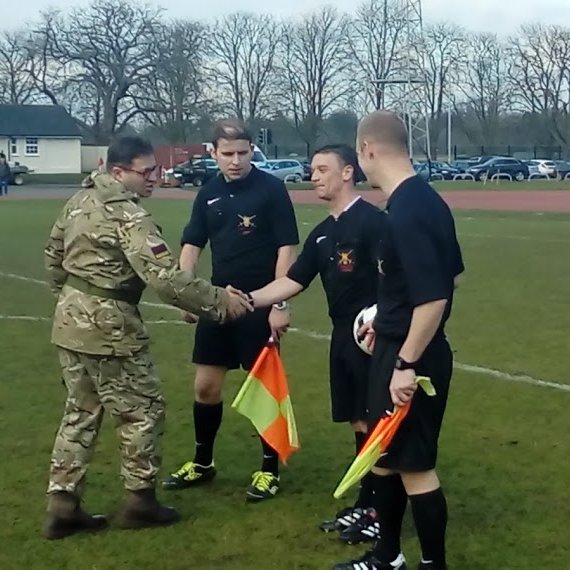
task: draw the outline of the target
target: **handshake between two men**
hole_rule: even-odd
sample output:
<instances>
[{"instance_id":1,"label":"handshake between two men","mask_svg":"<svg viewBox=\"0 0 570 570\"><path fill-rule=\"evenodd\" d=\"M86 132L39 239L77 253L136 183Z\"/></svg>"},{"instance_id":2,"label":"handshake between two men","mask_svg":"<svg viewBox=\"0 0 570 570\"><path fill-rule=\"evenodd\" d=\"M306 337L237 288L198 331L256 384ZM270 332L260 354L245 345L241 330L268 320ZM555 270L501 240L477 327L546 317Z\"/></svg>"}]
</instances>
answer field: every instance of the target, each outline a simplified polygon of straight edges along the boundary
<instances>
[{"instance_id":1,"label":"handshake between two men","mask_svg":"<svg viewBox=\"0 0 570 570\"><path fill-rule=\"evenodd\" d=\"M243 317L248 313L258 309L269 307L273 304L290 298L300 292L301 286L287 278L280 278L262 289L252 292L244 292L230 285L224 287L228 296L227 305L227 312L225 322L233 321ZM271 310L268 318L272 339L277 342L288 330L290 323L290 314L283 302L284 307ZM185 312L182 319L186 322L192 324L198 321L197 315Z\"/></svg>"},{"instance_id":2,"label":"handshake between two men","mask_svg":"<svg viewBox=\"0 0 570 570\"><path fill-rule=\"evenodd\" d=\"M225 287L228 296L227 305L227 314L226 321L235 320L244 316L245 314L254 310L253 303L251 296L238 289L237 289L230 285ZM183 312L183 320L191 324L198 322L198 316L189 312Z\"/></svg>"}]
</instances>

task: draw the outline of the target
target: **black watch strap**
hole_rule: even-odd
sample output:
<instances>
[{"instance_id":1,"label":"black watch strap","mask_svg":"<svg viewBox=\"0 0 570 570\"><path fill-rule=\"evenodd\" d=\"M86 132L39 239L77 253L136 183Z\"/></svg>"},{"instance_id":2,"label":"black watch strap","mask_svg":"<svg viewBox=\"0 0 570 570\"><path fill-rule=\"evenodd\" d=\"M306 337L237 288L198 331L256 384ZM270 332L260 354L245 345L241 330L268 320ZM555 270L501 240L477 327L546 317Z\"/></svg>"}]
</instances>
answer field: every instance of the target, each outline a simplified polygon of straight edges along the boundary
<instances>
[{"instance_id":1,"label":"black watch strap","mask_svg":"<svg viewBox=\"0 0 570 570\"><path fill-rule=\"evenodd\" d=\"M416 362L410 363L412 362L408 362L401 357L397 356L394 368L398 370L405 370L414 369L417 363Z\"/></svg>"}]
</instances>

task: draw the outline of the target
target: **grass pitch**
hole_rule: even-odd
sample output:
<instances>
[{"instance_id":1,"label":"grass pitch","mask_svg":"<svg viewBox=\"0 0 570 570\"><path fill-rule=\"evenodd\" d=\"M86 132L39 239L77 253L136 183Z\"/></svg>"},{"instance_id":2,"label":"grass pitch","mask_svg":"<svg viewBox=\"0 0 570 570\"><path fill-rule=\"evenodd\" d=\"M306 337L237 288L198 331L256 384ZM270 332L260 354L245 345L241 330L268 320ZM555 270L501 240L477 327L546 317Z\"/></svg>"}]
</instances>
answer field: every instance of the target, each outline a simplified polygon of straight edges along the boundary
<instances>
[{"instance_id":1,"label":"grass pitch","mask_svg":"<svg viewBox=\"0 0 570 570\"><path fill-rule=\"evenodd\" d=\"M64 396L54 348L49 344L50 322L54 301L44 285L5 276L9 273L43 281L42 248L61 201L1 201L0 206L2 253L0 257L0 453L3 458L0 501L4 523L0 527L0 569L247 569L326 569L338 561L358 556L365 548L341 546L335 536L321 534L316 525L346 503L332 500L332 491L351 458L354 444L348 428L330 423L327 371L327 342L305 335L311 331L325 335L331 331L319 282L293 303L293 326L305 332L290 332L282 345L302 446L282 472L282 492L273 500L261 505L245 505L244 496L251 472L259 467L260 447L249 422L229 408L244 375L234 372L227 383L225 417L215 450L219 476L209 487L159 495L182 512L183 522L169 529L133 532L111 530L96 536L80 536L50 544L39 537L45 502L44 496L50 451L63 408ZM441 441L439 468L449 502L448 550L451 570L570 568L568 533L570 518L568 407L570 403L568 357L570 267L567 261L570 226L568 216L527 214L455 212L467 269L448 330L459 366L455 373ZM189 360L194 328L177 324L150 324L153 348L168 404L163 475L192 456L193 437L191 409L193 368ZM93 511L113 511L121 497L115 434L106 420L89 476L86 506ZM191 206L186 201L155 201L147 203L175 247ZM408 513L404 531L404 549L412 569L419 559L419 550ZM324 214L322 207L296 208L303 237ZM177 320L177 311L143 307L147 320ZM515 381L521 374L563 386L547 387ZM482 372L468 372L463 365L480 366ZM493 376L484 369L500 370L504 376ZM144 299L157 302L151 292ZM12 319L25 316L40 320Z\"/></svg>"}]
</instances>

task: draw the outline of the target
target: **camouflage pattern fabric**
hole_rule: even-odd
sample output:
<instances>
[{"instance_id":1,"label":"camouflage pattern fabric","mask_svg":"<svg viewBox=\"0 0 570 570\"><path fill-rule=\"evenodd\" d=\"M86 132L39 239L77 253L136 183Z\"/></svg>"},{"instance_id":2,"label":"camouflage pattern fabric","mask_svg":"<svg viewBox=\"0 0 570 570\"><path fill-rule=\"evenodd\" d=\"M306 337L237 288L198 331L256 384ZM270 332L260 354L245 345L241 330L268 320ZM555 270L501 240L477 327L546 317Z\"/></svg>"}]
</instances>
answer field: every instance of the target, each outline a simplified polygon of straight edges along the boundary
<instances>
[{"instance_id":1,"label":"camouflage pattern fabric","mask_svg":"<svg viewBox=\"0 0 570 570\"><path fill-rule=\"evenodd\" d=\"M149 352L145 349L133 356L123 357L92 356L59 348L59 356L63 374L63 379L68 392L64 415L57 435L52 455L49 480L48 493L63 491L82 497L86 473L92 456L104 413L108 413L114 420L119 438L121 457L121 476L126 489L133 491L154 487L161 462L161 444L165 415L165 407L159 383Z\"/></svg>"},{"instance_id":2,"label":"camouflage pattern fabric","mask_svg":"<svg viewBox=\"0 0 570 570\"><path fill-rule=\"evenodd\" d=\"M228 294L225 290L197 277L191 272L178 269L177 262L150 215L141 205L137 196L128 191L108 174L95 172L83 182L84 187L67 202L52 229L44 253L45 265L51 290L58 298L52 330L52 342L60 347L87 354L129 356L148 346L149 337L136 304L104 298L83 292L66 284L67 276L72 275L98 288L134 294L139 294L147 285L155 290L163 302L196 314L202 318L223 322L227 313Z\"/></svg>"}]
</instances>

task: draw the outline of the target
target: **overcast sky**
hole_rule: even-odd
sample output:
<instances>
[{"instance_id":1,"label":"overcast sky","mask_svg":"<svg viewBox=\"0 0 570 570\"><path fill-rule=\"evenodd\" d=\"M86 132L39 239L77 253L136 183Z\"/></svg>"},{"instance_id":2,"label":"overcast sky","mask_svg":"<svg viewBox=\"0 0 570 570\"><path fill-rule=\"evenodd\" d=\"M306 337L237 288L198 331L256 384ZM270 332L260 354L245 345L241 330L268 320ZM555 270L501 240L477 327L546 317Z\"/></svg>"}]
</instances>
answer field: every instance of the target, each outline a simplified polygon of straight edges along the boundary
<instances>
[{"instance_id":1,"label":"overcast sky","mask_svg":"<svg viewBox=\"0 0 570 570\"><path fill-rule=\"evenodd\" d=\"M502 34L510 33L523 23L565 24L570 26L570 0L423 0L425 21L444 20L451 21L475 30L490 31ZM270 0L238 0L238 2L225 2L221 0L212 4L197 0L162 0L153 3L161 5L174 17L199 19L206 20L224 15L238 8L243 11L269 12L279 16L289 16L299 13L310 11L326 4L333 5L342 11L352 12L359 0L288 0L281 2L274 2ZM12 29L33 21L39 12L51 6L64 6L63 0L21 0L14 2L7 2L2 10L0 18L0 29ZM85 6L88 0L67 0L66 4Z\"/></svg>"}]
</instances>

